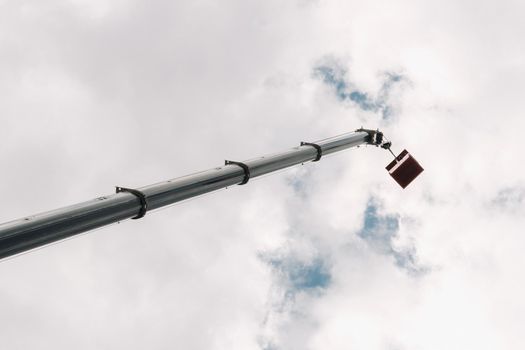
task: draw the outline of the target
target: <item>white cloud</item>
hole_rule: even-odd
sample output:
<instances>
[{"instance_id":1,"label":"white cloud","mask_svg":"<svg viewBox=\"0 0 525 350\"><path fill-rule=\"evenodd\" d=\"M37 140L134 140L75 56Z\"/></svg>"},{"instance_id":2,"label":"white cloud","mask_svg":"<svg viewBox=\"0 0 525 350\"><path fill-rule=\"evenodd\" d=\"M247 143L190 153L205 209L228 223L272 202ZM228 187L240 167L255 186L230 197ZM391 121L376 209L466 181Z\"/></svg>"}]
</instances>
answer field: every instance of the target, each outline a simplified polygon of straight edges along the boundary
<instances>
[{"instance_id":1,"label":"white cloud","mask_svg":"<svg viewBox=\"0 0 525 350\"><path fill-rule=\"evenodd\" d=\"M168 2L156 1L75 2L0 1L0 85L2 192L1 222L110 193L115 185L134 187L212 167L227 159L246 159L361 127L382 127L398 152L407 147L426 170L407 190L400 190L383 168L390 160L388 153L368 146L169 208L136 221L116 225L0 263L0 338L5 348L144 348L323 349L356 348L379 349L522 349L525 343L521 330L525 314L522 246L524 169L520 156L523 149L522 87L524 79L523 5L515 1L492 2L339 1L333 0L248 3L235 1ZM333 89L315 76L314 68L330 57L339 63L353 87L377 97L387 72L402 73L407 83L388 97L395 115L384 121L379 110L362 111L357 104L338 101ZM417 276L397 266L394 256L359 237L371 197L381 203L379 214L399 216L399 229L391 242L394 249L413 249L414 257L428 272ZM273 268L262 257L274 254L305 266L322 260L330 281L318 294L305 289L286 299L292 272Z\"/></svg>"}]
</instances>

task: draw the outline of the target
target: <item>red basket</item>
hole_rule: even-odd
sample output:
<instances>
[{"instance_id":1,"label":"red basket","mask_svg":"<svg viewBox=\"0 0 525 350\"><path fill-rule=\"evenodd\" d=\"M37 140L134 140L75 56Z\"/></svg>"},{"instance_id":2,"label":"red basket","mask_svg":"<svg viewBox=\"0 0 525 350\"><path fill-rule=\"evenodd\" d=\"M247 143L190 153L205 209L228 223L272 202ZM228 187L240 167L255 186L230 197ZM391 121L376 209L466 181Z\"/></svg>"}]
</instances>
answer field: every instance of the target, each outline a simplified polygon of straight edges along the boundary
<instances>
[{"instance_id":1,"label":"red basket","mask_svg":"<svg viewBox=\"0 0 525 350\"><path fill-rule=\"evenodd\" d=\"M403 150L396 158L385 168L394 179L402 188L406 188L418 175L422 173L424 169L421 166L412 156L407 150Z\"/></svg>"}]
</instances>

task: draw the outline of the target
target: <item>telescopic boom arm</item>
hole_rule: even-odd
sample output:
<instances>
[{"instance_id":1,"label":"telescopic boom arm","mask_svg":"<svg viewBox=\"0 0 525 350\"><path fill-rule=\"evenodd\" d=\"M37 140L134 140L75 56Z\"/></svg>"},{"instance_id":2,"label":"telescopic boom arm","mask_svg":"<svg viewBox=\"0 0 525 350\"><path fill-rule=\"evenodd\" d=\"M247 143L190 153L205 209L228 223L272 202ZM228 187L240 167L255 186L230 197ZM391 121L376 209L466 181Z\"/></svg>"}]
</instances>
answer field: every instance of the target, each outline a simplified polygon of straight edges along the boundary
<instances>
[{"instance_id":1,"label":"telescopic boom arm","mask_svg":"<svg viewBox=\"0 0 525 350\"><path fill-rule=\"evenodd\" d=\"M389 143L383 143L383 134L379 131L359 129L354 132L314 142L303 142L298 146L283 152L241 162L225 161L225 165L182 177L135 189L116 187L116 193L96 198L92 200L43 213L0 224L0 259L51 243L90 230L131 218L136 219L143 217L148 211L160 208L184 200L236 184L243 185L253 178L282 169L310 161L317 161L326 155L364 144L389 147Z\"/></svg>"}]
</instances>

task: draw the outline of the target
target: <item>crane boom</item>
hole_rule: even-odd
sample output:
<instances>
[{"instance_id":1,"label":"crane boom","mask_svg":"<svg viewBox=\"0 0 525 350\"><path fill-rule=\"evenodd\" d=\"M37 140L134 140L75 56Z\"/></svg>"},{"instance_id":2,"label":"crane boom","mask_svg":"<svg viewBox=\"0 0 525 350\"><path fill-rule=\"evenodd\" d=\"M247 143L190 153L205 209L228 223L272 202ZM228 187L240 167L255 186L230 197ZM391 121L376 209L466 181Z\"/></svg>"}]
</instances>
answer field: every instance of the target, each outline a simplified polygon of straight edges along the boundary
<instances>
[{"instance_id":1,"label":"crane boom","mask_svg":"<svg viewBox=\"0 0 525 350\"><path fill-rule=\"evenodd\" d=\"M268 155L242 162L225 161L225 165L200 172L135 189L117 187L116 193L100 197L74 205L0 224L0 259L20 253L97 228L131 218L136 219L143 217L147 211L157 209L183 200L237 184L246 184L249 179L289 167L311 161L318 161L322 156L364 144L383 145L383 135L380 131L362 129L315 142L302 142L301 145L280 153Z\"/></svg>"}]
</instances>

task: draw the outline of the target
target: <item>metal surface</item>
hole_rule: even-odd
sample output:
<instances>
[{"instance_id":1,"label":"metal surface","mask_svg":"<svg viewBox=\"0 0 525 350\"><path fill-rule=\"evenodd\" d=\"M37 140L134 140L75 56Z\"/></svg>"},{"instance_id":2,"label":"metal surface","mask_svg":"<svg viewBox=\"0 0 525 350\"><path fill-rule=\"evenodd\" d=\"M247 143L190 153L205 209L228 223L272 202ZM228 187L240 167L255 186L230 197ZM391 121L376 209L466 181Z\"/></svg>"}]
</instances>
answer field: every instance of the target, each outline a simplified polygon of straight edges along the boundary
<instances>
[{"instance_id":1,"label":"metal surface","mask_svg":"<svg viewBox=\"0 0 525 350\"><path fill-rule=\"evenodd\" d=\"M90 230L140 215L142 206L140 198L129 192L120 192L78 204L0 224L0 259L63 239ZM136 189L146 196L148 210L152 210L229 186L242 183L245 178L245 171L236 164L229 164L208 170ZM296 147L284 152L253 159L243 162L249 167L250 179L272 172L316 159L318 152L314 147L306 145ZM366 143L370 139L368 132L353 132L314 142L321 147L323 156L329 154Z\"/></svg>"}]
</instances>

